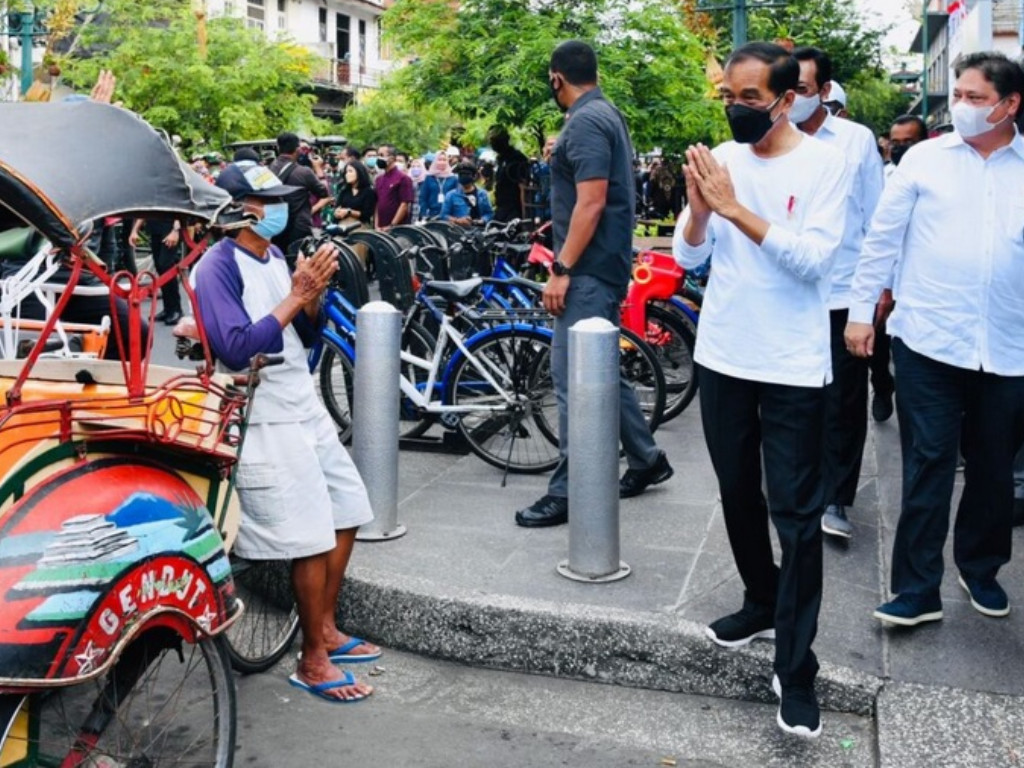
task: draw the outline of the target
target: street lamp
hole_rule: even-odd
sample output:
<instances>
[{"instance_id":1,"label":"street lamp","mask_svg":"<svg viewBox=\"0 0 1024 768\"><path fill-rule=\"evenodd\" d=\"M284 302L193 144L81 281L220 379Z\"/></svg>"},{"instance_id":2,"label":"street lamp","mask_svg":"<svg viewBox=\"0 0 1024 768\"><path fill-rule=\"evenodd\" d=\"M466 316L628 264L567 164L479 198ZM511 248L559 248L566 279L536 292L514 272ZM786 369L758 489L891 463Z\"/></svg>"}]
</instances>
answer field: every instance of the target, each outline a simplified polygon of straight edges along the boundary
<instances>
[{"instance_id":1,"label":"street lamp","mask_svg":"<svg viewBox=\"0 0 1024 768\"><path fill-rule=\"evenodd\" d=\"M733 13L733 49L739 48L747 42L748 26L748 10L763 8L780 8L788 5L788 0L732 0L726 4L708 4L713 0L698 0L697 9L701 11L718 11L727 10Z\"/></svg>"},{"instance_id":2,"label":"street lamp","mask_svg":"<svg viewBox=\"0 0 1024 768\"><path fill-rule=\"evenodd\" d=\"M0 19L0 34L18 38L21 46L21 90L22 96L29 91L33 81L32 47L34 39L38 37L44 37L47 33L44 23L45 13L34 8L30 5L26 5L22 11L10 11L4 18Z\"/></svg>"}]
</instances>

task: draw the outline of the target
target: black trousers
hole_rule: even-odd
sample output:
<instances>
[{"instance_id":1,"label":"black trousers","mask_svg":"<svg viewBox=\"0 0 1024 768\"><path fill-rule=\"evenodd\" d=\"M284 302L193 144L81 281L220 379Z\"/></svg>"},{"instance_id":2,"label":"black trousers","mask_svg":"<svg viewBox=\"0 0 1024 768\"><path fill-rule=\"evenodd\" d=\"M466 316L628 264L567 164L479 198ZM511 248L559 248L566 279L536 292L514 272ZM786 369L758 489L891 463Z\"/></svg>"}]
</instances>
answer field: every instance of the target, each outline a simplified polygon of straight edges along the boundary
<instances>
[{"instance_id":1,"label":"black trousers","mask_svg":"<svg viewBox=\"0 0 1024 768\"><path fill-rule=\"evenodd\" d=\"M965 482L954 530L954 560L961 572L973 578L992 578L1010 558L1013 498L1013 461L1024 436L1024 377L1008 377L954 367L914 352L898 338L892 342L897 381L896 404L900 424L903 465L902 509L894 541L891 584L893 593L937 594L943 575L943 548L948 531L958 445L965 460Z\"/></svg>"},{"instance_id":2,"label":"black trousers","mask_svg":"<svg viewBox=\"0 0 1024 768\"><path fill-rule=\"evenodd\" d=\"M890 368L891 352L891 338L887 333L885 323L876 328L875 339L873 354L868 358L871 387L877 396L888 397L895 392L895 382Z\"/></svg>"},{"instance_id":3,"label":"black trousers","mask_svg":"<svg viewBox=\"0 0 1024 768\"><path fill-rule=\"evenodd\" d=\"M782 684L811 684L819 667L811 646L816 635L822 592L822 537L820 521L824 505L820 455L824 406L824 388L789 386L739 379L698 366L699 392L705 438L719 484L726 527L736 564L749 601L775 609L776 648L774 669ZM781 545L781 565L775 566L769 529L769 512ZM768 496L767 502L762 492L762 452Z\"/></svg>"},{"instance_id":4,"label":"black trousers","mask_svg":"<svg viewBox=\"0 0 1024 768\"><path fill-rule=\"evenodd\" d=\"M163 243L163 239L172 231L169 225L165 227L163 222L153 223L147 223L151 240L151 247L153 256L154 270L160 274L176 265L181 260L181 245L170 248ZM178 277L175 277L161 288L162 305L163 311L169 314L180 313L182 309Z\"/></svg>"},{"instance_id":5,"label":"black trousers","mask_svg":"<svg viewBox=\"0 0 1024 768\"><path fill-rule=\"evenodd\" d=\"M844 332L848 317L848 309L830 311L831 349L833 380L825 389L825 408L823 454L823 478L826 504L852 506L855 500L867 431L868 367L866 360L851 355L845 347Z\"/></svg>"}]
</instances>

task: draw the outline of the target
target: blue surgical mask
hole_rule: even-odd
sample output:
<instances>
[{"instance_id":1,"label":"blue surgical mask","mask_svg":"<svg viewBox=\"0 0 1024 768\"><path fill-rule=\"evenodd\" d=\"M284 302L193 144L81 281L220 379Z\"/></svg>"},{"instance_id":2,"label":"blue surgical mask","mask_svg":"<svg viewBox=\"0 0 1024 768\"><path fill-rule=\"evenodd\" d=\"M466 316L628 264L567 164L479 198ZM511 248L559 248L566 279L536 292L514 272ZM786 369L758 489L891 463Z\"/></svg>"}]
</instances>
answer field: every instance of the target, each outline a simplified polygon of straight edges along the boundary
<instances>
[{"instance_id":1,"label":"blue surgical mask","mask_svg":"<svg viewBox=\"0 0 1024 768\"><path fill-rule=\"evenodd\" d=\"M284 231L288 222L288 205L285 201L280 203L268 204L264 206L264 217L251 227L253 233L265 240L269 240Z\"/></svg>"}]
</instances>

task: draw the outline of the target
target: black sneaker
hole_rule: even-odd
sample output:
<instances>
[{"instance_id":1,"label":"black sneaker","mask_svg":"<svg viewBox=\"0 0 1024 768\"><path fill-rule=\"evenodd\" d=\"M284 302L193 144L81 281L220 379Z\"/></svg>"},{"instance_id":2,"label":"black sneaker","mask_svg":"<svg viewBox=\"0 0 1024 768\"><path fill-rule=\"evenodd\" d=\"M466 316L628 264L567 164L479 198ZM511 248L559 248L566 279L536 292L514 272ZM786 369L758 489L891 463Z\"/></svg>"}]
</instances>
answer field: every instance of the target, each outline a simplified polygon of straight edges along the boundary
<instances>
[{"instance_id":1,"label":"black sneaker","mask_svg":"<svg viewBox=\"0 0 1024 768\"><path fill-rule=\"evenodd\" d=\"M1011 612L1007 594L995 578L977 579L969 577L961 573L959 577L959 583L969 595L971 604L977 611L988 617L1005 617Z\"/></svg>"},{"instance_id":2,"label":"black sneaker","mask_svg":"<svg viewBox=\"0 0 1024 768\"><path fill-rule=\"evenodd\" d=\"M619 493L620 498L628 498L637 496L644 492L648 486L661 483L671 478L674 472L668 461L664 451L660 451L658 457L652 466L641 470L633 469L628 469L620 480Z\"/></svg>"},{"instance_id":3,"label":"black sneaker","mask_svg":"<svg viewBox=\"0 0 1024 768\"><path fill-rule=\"evenodd\" d=\"M744 646L757 639L775 640L774 609L761 606L745 601L744 607L740 611L720 618L705 628L705 634L718 645L729 648L736 648Z\"/></svg>"},{"instance_id":4,"label":"black sneaker","mask_svg":"<svg viewBox=\"0 0 1024 768\"><path fill-rule=\"evenodd\" d=\"M941 620L943 616L941 599L938 592L926 594L919 594L905 593L897 596L892 600L878 607L873 613L874 617L888 624L893 624L903 626L916 626L924 622Z\"/></svg>"},{"instance_id":5,"label":"black sneaker","mask_svg":"<svg viewBox=\"0 0 1024 768\"><path fill-rule=\"evenodd\" d=\"M522 527L547 527L561 525L567 523L568 517L568 498L545 495L532 505L515 513L515 523Z\"/></svg>"},{"instance_id":6,"label":"black sneaker","mask_svg":"<svg viewBox=\"0 0 1024 768\"><path fill-rule=\"evenodd\" d=\"M812 686L788 686L783 689L777 676L774 676L772 682L773 691L780 700L780 704L777 715L777 724L786 733L808 739L818 738L822 730L819 706Z\"/></svg>"},{"instance_id":7,"label":"black sneaker","mask_svg":"<svg viewBox=\"0 0 1024 768\"><path fill-rule=\"evenodd\" d=\"M892 415L894 410L893 401L893 395L890 393L886 395L881 395L876 392L873 397L871 407L872 415L874 420L879 423L887 421Z\"/></svg>"}]
</instances>

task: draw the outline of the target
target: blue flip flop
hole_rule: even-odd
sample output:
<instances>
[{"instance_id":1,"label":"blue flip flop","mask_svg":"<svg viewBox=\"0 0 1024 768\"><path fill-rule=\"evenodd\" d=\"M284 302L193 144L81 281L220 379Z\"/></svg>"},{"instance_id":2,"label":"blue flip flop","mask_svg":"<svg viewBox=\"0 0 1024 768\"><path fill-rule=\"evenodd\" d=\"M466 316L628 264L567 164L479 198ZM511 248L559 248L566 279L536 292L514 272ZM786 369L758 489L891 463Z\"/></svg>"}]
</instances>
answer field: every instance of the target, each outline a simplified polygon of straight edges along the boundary
<instances>
[{"instance_id":1,"label":"blue flip flop","mask_svg":"<svg viewBox=\"0 0 1024 768\"><path fill-rule=\"evenodd\" d=\"M332 663L361 663L374 661L380 658L383 653L380 651L369 654L351 654L349 652L366 642L362 639L357 637L351 637L347 642L335 649L329 651L329 658Z\"/></svg>"},{"instance_id":2,"label":"blue flip flop","mask_svg":"<svg viewBox=\"0 0 1024 768\"><path fill-rule=\"evenodd\" d=\"M357 682L351 672L345 672L343 679L312 685L304 682L294 674L290 675L288 679L290 684L307 692L316 697L333 704L342 704L355 703L365 699L368 695L360 695L348 698L340 698L329 695L329 691L353 685Z\"/></svg>"}]
</instances>

